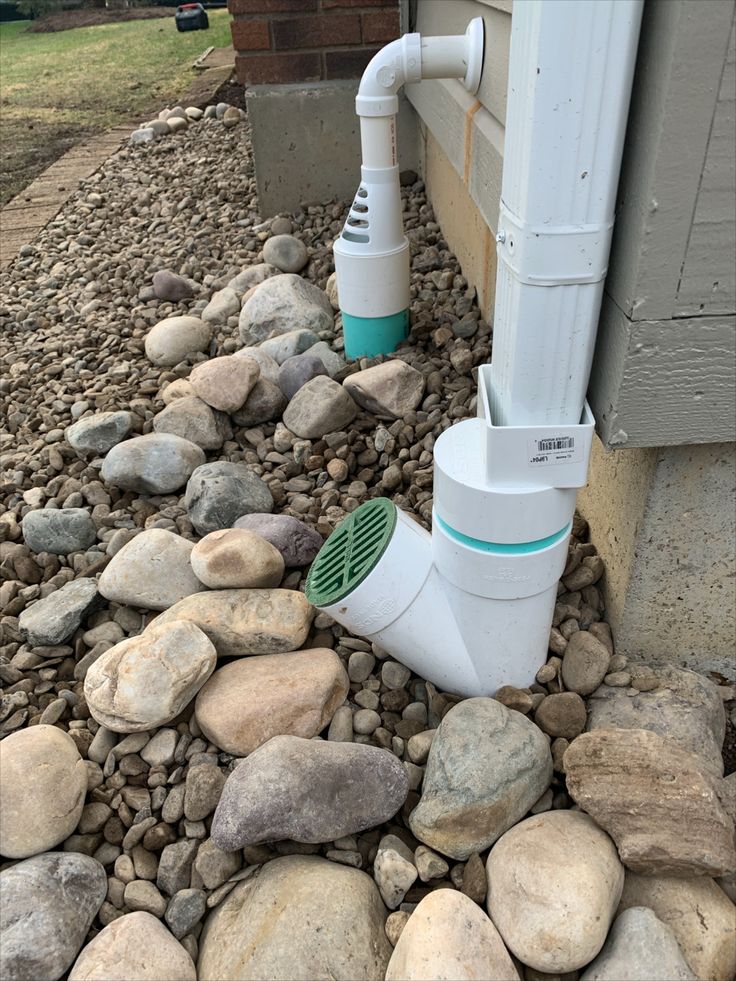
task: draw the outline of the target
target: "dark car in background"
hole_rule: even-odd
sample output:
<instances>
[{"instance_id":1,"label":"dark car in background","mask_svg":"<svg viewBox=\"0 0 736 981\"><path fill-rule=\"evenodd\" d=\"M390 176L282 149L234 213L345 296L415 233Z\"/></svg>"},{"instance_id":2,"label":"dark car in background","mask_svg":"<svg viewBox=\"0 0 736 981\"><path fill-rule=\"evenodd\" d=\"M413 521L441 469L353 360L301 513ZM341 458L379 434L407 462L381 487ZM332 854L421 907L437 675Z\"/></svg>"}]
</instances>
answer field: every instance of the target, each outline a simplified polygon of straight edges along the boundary
<instances>
[{"instance_id":1,"label":"dark car in background","mask_svg":"<svg viewBox=\"0 0 736 981\"><path fill-rule=\"evenodd\" d=\"M177 30L181 32L191 30L207 29L209 26L208 16L206 11L201 3L189 3L178 6L176 11L175 18Z\"/></svg>"}]
</instances>

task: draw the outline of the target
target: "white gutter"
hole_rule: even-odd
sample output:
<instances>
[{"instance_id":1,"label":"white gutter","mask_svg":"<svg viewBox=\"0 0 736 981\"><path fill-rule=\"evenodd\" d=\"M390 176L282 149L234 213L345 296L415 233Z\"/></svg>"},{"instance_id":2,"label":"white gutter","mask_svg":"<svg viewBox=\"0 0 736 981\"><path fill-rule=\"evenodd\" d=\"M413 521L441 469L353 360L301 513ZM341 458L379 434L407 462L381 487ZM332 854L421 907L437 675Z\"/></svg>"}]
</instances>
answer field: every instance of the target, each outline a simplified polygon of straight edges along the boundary
<instances>
[{"instance_id":1,"label":"white gutter","mask_svg":"<svg viewBox=\"0 0 736 981\"><path fill-rule=\"evenodd\" d=\"M572 0L527 0L514 6L512 31L492 364L479 372L478 419L460 421L442 434L436 442L433 529L431 536L386 502L371 501L354 512L334 533L311 569L306 595L347 628L374 641L427 680L464 695L492 694L503 684L528 686L545 660L558 583L565 564L577 489L585 484L594 424L585 400L609 250L643 0L600 0L585 4ZM340 580L340 558L344 553L347 571Z\"/></svg>"}]
</instances>

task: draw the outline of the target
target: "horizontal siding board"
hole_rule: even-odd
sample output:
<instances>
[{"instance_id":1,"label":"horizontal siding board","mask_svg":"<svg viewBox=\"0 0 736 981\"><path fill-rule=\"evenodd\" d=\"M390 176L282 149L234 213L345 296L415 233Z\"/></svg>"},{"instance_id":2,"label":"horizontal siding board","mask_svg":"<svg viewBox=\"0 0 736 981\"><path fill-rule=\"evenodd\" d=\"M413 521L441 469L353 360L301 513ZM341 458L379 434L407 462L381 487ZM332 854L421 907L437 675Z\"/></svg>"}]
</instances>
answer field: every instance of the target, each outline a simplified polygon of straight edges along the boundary
<instances>
[{"instance_id":1,"label":"horizontal siding board","mask_svg":"<svg viewBox=\"0 0 736 981\"><path fill-rule=\"evenodd\" d=\"M469 181L470 194L490 228L495 231L497 227L503 167L503 143L504 131L499 122L488 112L481 108L473 116L471 134L471 151Z\"/></svg>"},{"instance_id":2,"label":"horizontal siding board","mask_svg":"<svg viewBox=\"0 0 736 981\"><path fill-rule=\"evenodd\" d=\"M459 82L452 80L427 80L417 84L407 85L405 89L408 98L424 123L437 141L459 175L464 177L465 155L465 113L475 105L476 101L463 87Z\"/></svg>"}]
</instances>

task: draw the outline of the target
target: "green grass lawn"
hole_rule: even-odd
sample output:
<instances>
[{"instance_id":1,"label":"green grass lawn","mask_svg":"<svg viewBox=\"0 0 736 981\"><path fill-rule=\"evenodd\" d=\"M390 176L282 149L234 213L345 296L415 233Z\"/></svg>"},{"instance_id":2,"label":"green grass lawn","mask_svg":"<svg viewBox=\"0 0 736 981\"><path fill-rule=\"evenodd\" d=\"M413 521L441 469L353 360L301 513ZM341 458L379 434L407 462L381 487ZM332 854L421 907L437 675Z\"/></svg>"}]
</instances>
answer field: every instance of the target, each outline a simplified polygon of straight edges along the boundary
<instances>
[{"instance_id":1,"label":"green grass lawn","mask_svg":"<svg viewBox=\"0 0 736 981\"><path fill-rule=\"evenodd\" d=\"M0 23L0 200L2 204L33 180L46 166L85 136L138 117L171 102L185 92L194 77L190 64L209 46L220 47L231 44L227 10L209 10L210 30L177 33L172 9L171 18L123 22L51 33L26 33L27 22Z\"/></svg>"}]
</instances>

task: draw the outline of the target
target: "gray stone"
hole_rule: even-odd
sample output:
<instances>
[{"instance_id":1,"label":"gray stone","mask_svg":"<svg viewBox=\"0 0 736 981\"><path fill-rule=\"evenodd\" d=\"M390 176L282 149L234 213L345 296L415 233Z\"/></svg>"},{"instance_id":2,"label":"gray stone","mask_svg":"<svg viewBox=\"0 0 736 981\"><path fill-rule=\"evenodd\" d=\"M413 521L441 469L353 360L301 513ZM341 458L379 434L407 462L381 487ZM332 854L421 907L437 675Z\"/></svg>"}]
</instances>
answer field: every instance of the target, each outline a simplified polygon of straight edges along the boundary
<instances>
[{"instance_id":1,"label":"gray stone","mask_svg":"<svg viewBox=\"0 0 736 981\"><path fill-rule=\"evenodd\" d=\"M565 688L584 696L590 694L598 688L608 671L611 655L603 643L587 631L578 630L569 640L563 656L561 672Z\"/></svg>"},{"instance_id":2,"label":"gray stone","mask_svg":"<svg viewBox=\"0 0 736 981\"><path fill-rule=\"evenodd\" d=\"M356 403L379 418L386 419L402 418L417 407L421 400L424 390L424 377L418 370L397 359L388 361L350 375L344 382L345 387Z\"/></svg>"},{"instance_id":3,"label":"gray stone","mask_svg":"<svg viewBox=\"0 0 736 981\"><path fill-rule=\"evenodd\" d=\"M90 926L106 896L107 880L103 866L91 857L76 853L47 852L16 864L0 873L0 960L4 981L55 981L63 976L78 954Z\"/></svg>"},{"instance_id":4,"label":"gray stone","mask_svg":"<svg viewBox=\"0 0 736 981\"><path fill-rule=\"evenodd\" d=\"M205 450L215 450L221 447L225 439L230 437L231 433L228 420L223 414L214 410L204 401L196 396L184 396L173 401L154 417L153 426L155 432L172 434L195 444Z\"/></svg>"},{"instance_id":5,"label":"gray stone","mask_svg":"<svg viewBox=\"0 0 736 981\"><path fill-rule=\"evenodd\" d=\"M334 319L331 305L323 291L295 274L283 274L266 280L260 285L244 304L240 314L239 329L241 338L245 344L252 344L277 334L283 334L299 326L317 332L333 329Z\"/></svg>"},{"instance_id":6,"label":"gray stone","mask_svg":"<svg viewBox=\"0 0 736 981\"><path fill-rule=\"evenodd\" d=\"M229 413L237 411L245 402L257 381L260 374L260 366L256 360L242 357L227 356L212 359L197 365L190 374L189 381L196 395L213 408Z\"/></svg>"},{"instance_id":7,"label":"gray stone","mask_svg":"<svg viewBox=\"0 0 736 981\"><path fill-rule=\"evenodd\" d=\"M605 944L600 953L581 975L580 981L620 981L624 978L634 981L697 981L695 976L685 960L672 930L658 918L652 910L646 907L632 907L619 914L613 924Z\"/></svg>"},{"instance_id":8,"label":"gray stone","mask_svg":"<svg viewBox=\"0 0 736 981\"><path fill-rule=\"evenodd\" d=\"M280 552L287 567L302 567L312 563L323 543L323 539L317 531L291 515L279 514L278 515L252 513L236 519L234 526L254 532L269 542Z\"/></svg>"},{"instance_id":9,"label":"gray stone","mask_svg":"<svg viewBox=\"0 0 736 981\"><path fill-rule=\"evenodd\" d=\"M417 879L418 873L411 850L400 839L393 835L386 835L381 840L374 863L374 877L384 902L389 909L395 910L403 900L406 893Z\"/></svg>"},{"instance_id":10,"label":"gray stone","mask_svg":"<svg viewBox=\"0 0 736 981\"><path fill-rule=\"evenodd\" d=\"M153 128L147 128L134 130L131 134L129 138L130 143L134 144L145 143L149 143L155 141L156 137L156 133Z\"/></svg>"},{"instance_id":11,"label":"gray stone","mask_svg":"<svg viewBox=\"0 0 736 981\"><path fill-rule=\"evenodd\" d=\"M723 773L722 749L725 731L725 713L722 700L715 684L700 674L673 666L659 665L653 668L658 680L658 687L654 690L633 695L605 684L596 689L588 699L588 732L600 729L647 729L676 742L687 751L699 754L719 775Z\"/></svg>"},{"instance_id":12,"label":"gray stone","mask_svg":"<svg viewBox=\"0 0 736 981\"><path fill-rule=\"evenodd\" d=\"M201 889L186 888L180 891L172 898L165 912L165 920L174 937L180 939L190 933L196 924L203 918L206 911L206 893Z\"/></svg>"},{"instance_id":13,"label":"gray stone","mask_svg":"<svg viewBox=\"0 0 736 981\"><path fill-rule=\"evenodd\" d=\"M121 548L106 566L98 582L99 592L108 600L125 605L154 610L165 610L185 597L202 590L202 586L189 564L194 543L164 529L152 528L143 531Z\"/></svg>"},{"instance_id":14,"label":"gray stone","mask_svg":"<svg viewBox=\"0 0 736 981\"><path fill-rule=\"evenodd\" d=\"M382 981L391 952L384 928L387 914L374 883L364 872L313 856L288 856L269 862L236 887L208 917L200 939L198 981L220 981L224 978L266 978L276 981L325 978Z\"/></svg>"},{"instance_id":15,"label":"gray stone","mask_svg":"<svg viewBox=\"0 0 736 981\"><path fill-rule=\"evenodd\" d=\"M155 295L160 300L175 303L193 296L193 290L191 284L184 278L168 270L164 269L156 272L153 277L152 284Z\"/></svg>"},{"instance_id":16,"label":"gray stone","mask_svg":"<svg viewBox=\"0 0 736 981\"><path fill-rule=\"evenodd\" d=\"M179 739L179 734L175 729L167 728L161 728L140 751L141 758L151 766L170 765L174 760L174 752Z\"/></svg>"},{"instance_id":17,"label":"gray stone","mask_svg":"<svg viewBox=\"0 0 736 981\"><path fill-rule=\"evenodd\" d=\"M215 811L225 784L225 774L214 764L201 764L196 766L190 766L186 780L184 806L184 817L190 821L202 821Z\"/></svg>"},{"instance_id":18,"label":"gray stone","mask_svg":"<svg viewBox=\"0 0 736 981\"><path fill-rule=\"evenodd\" d=\"M305 266L308 260L308 254L306 246L300 239L288 234L272 235L264 244L263 253L264 262L271 264L285 273L297 273Z\"/></svg>"},{"instance_id":19,"label":"gray stone","mask_svg":"<svg viewBox=\"0 0 736 981\"><path fill-rule=\"evenodd\" d=\"M169 896L173 896L182 889L189 888L192 868L199 845L199 841L192 839L184 839L168 845L163 850L160 857L156 881L159 890Z\"/></svg>"},{"instance_id":20,"label":"gray stone","mask_svg":"<svg viewBox=\"0 0 736 981\"><path fill-rule=\"evenodd\" d=\"M548 741L539 729L526 717L489 698L472 698L455 705L442 719L430 749L420 802L410 816L411 830L418 839L443 854L464 861L473 853L486 849L525 814L551 783L553 768Z\"/></svg>"},{"instance_id":21,"label":"gray stone","mask_svg":"<svg viewBox=\"0 0 736 981\"><path fill-rule=\"evenodd\" d=\"M245 514L271 512L274 506L273 498L267 485L244 463L215 462L199 466L192 475L186 487L185 503L192 523L201 536L216 530L232 527L236 519Z\"/></svg>"},{"instance_id":22,"label":"gray stone","mask_svg":"<svg viewBox=\"0 0 736 981\"><path fill-rule=\"evenodd\" d=\"M541 729L553 738L561 737L571 740L578 736L585 727L587 714L585 703L581 696L574 692L562 692L549 695L543 699L535 714L535 722Z\"/></svg>"},{"instance_id":23,"label":"gray stone","mask_svg":"<svg viewBox=\"0 0 736 981\"><path fill-rule=\"evenodd\" d=\"M331 349L327 342L323 341L319 341L308 349L310 354L317 356L321 359L329 376L334 379L346 366L346 361L339 353Z\"/></svg>"},{"instance_id":24,"label":"gray stone","mask_svg":"<svg viewBox=\"0 0 736 981\"><path fill-rule=\"evenodd\" d=\"M166 433L152 433L125 441L113 447L105 458L101 471L102 480L126 490L155 495L172 493L184 485L194 470L205 462L205 452L198 446L178 436Z\"/></svg>"},{"instance_id":25,"label":"gray stone","mask_svg":"<svg viewBox=\"0 0 736 981\"><path fill-rule=\"evenodd\" d=\"M145 340L145 354L154 365L165 367L177 365L193 354L207 350L212 338L212 327L199 318L191 316L174 316L162 320L151 329Z\"/></svg>"},{"instance_id":26,"label":"gray stone","mask_svg":"<svg viewBox=\"0 0 736 981\"><path fill-rule=\"evenodd\" d=\"M255 384L243 406L232 414L233 422L238 426L249 428L268 422L279 419L287 405L287 401L278 385L261 376Z\"/></svg>"},{"instance_id":27,"label":"gray stone","mask_svg":"<svg viewBox=\"0 0 736 981\"><path fill-rule=\"evenodd\" d=\"M206 889L216 889L238 872L241 866L241 855L239 851L225 851L217 847L211 838L207 838L200 846L194 864L195 871Z\"/></svg>"},{"instance_id":28,"label":"gray stone","mask_svg":"<svg viewBox=\"0 0 736 981\"><path fill-rule=\"evenodd\" d=\"M260 370L260 378L277 385L279 366L272 356L260 347L244 347L234 353L233 357L240 359L245 358L255 361L259 366Z\"/></svg>"},{"instance_id":29,"label":"gray stone","mask_svg":"<svg viewBox=\"0 0 736 981\"><path fill-rule=\"evenodd\" d=\"M215 324L225 324L230 316L238 315L241 307L240 294L231 288L226 287L215 292L201 314L201 319L205 322Z\"/></svg>"},{"instance_id":30,"label":"gray stone","mask_svg":"<svg viewBox=\"0 0 736 981\"><path fill-rule=\"evenodd\" d=\"M265 841L287 838L307 843L326 842L373 827L391 818L403 804L408 792L408 778L400 761L390 753L374 747L345 743L323 742L291 736L276 736L252 753L232 772L226 784L212 824L212 840L221 848L229 850Z\"/></svg>"},{"instance_id":31,"label":"gray stone","mask_svg":"<svg viewBox=\"0 0 736 981\"><path fill-rule=\"evenodd\" d=\"M322 375L326 376L327 372L321 359L307 352L292 357L283 362L279 372L279 385L286 398L290 400L302 386L315 377Z\"/></svg>"},{"instance_id":32,"label":"gray stone","mask_svg":"<svg viewBox=\"0 0 736 981\"><path fill-rule=\"evenodd\" d=\"M82 578L67 583L59 589L24 609L19 618L20 633L32 647L61 645L71 638L97 600L98 594L97 584L94 579Z\"/></svg>"},{"instance_id":33,"label":"gray stone","mask_svg":"<svg viewBox=\"0 0 736 981\"><path fill-rule=\"evenodd\" d=\"M352 422L358 412L358 408L344 387L326 376L319 376L304 384L289 403L283 415L283 421L287 428L297 436L307 439L318 439L325 435L342 429Z\"/></svg>"},{"instance_id":34,"label":"gray stone","mask_svg":"<svg viewBox=\"0 0 736 981\"><path fill-rule=\"evenodd\" d=\"M290 358L307 351L319 341L319 337L311 329L299 328L278 335L261 343L259 349L271 357L280 365Z\"/></svg>"},{"instance_id":35,"label":"gray stone","mask_svg":"<svg viewBox=\"0 0 736 981\"><path fill-rule=\"evenodd\" d=\"M104 454L128 435L132 429L133 419L132 414L124 410L98 413L81 419L67 428L65 432L65 437L68 443L80 454Z\"/></svg>"},{"instance_id":36,"label":"gray stone","mask_svg":"<svg viewBox=\"0 0 736 981\"><path fill-rule=\"evenodd\" d=\"M54 554L65 555L88 548L96 542L97 534L95 525L89 513L84 508L63 508L59 509L48 508L26 512L22 522L23 539L33 552L50 552Z\"/></svg>"},{"instance_id":37,"label":"gray stone","mask_svg":"<svg viewBox=\"0 0 736 981\"><path fill-rule=\"evenodd\" d=\"M127 884L124 891L124 902L128 909L134 911L143 911L160 918L164 915L167 905L166 899L161 894L154 884L150 881L137 879Z\"/></svg>"},{"instance_id":38,"label":"gray stone","mask_svg":"<svg viewBox=\"0 0 736 981\"><path fill-rule=\"evenodd\" d=\"M259 285L267 279L273 276L280 275L280 270L266 263L260 263L245 268L239 273L228 281L227 287L233 290L241 296L253 287Z\"/></svg>"}]
</instances>

